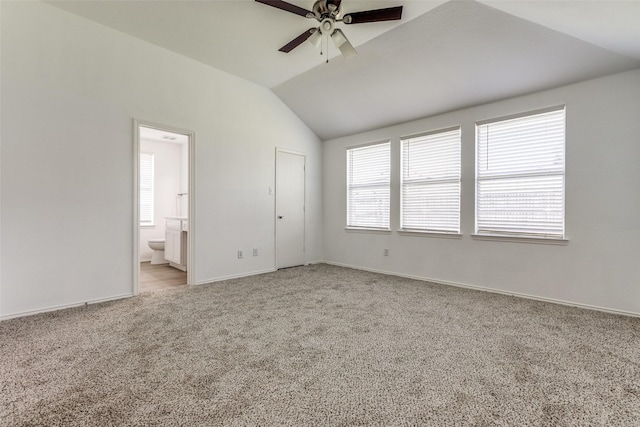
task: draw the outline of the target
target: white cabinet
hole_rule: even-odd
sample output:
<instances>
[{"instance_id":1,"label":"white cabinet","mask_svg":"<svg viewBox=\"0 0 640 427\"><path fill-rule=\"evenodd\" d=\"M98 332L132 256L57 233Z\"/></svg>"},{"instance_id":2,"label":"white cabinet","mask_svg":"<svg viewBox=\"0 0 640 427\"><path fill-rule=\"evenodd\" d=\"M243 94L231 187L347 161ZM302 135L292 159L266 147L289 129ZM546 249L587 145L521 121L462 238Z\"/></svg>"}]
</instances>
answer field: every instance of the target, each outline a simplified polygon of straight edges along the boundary
<instances>
[{"instance_id":1,"label":"white cabinet","mask_svg":"<svg viewBox=\"0 0 640 427\"><path fill-rule=\"evenodd\" d=\"M165 257L168 261L180 264L182 263L181 252L181 231L172 230L166 229L165 253Z\"/></svg>"},{"instance_id":2,"label":"white cabinet","mask_svg":"<svg viewBox=\"0 0 640 427\"><path fill-rule=\"evenodd\" d=\"M166 220L165 256L165 258L169 261L171 266L181 270L186 271L187 259L187 246L188 240L187 236L188 224L188 220L184 218L168 218Z\"/></svg>"}]
</instances>

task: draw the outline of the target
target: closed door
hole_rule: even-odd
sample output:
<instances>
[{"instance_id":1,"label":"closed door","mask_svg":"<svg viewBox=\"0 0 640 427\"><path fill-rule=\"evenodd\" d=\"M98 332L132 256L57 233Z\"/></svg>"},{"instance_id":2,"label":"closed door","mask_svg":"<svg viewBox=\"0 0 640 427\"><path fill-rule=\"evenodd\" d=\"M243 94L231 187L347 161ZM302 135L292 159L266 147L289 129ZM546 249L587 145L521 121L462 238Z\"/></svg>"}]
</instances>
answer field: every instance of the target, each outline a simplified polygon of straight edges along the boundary
<instances>
[{"instance_id":1,"label":"closed door","mask_svg":"<svg viewBox=\"0 0 640 427\"><path fill-rule=\"evenodd\" d=\"M304 247L305 225L305 155L298 154L277 150L276 155L276 268L282 268L303 265L305 261Z\"/></svg>"}]
</instances>

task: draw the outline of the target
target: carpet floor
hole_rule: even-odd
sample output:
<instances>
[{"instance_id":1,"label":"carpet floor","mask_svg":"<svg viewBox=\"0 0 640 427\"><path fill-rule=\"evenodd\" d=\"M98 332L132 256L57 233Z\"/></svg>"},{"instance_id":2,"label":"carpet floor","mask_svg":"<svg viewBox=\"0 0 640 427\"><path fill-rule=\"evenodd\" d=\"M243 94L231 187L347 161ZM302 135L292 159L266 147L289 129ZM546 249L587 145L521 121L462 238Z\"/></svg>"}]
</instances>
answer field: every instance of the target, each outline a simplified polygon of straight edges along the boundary
<instances>
[{"instance_id":1,"label":"carpet floor","mask_svg":"<svg viewBox=\"0 0 640 427\"><path fill-rule=\"evenodd\" d=\"M640 425L640 319L615 315L325 265L315 265L200 286L164 290L128 299L0 322L0 424L13 426L140 425L156 426L235 425L281 426L414 425L539 426Z\"/></svg>"}]
</instances>

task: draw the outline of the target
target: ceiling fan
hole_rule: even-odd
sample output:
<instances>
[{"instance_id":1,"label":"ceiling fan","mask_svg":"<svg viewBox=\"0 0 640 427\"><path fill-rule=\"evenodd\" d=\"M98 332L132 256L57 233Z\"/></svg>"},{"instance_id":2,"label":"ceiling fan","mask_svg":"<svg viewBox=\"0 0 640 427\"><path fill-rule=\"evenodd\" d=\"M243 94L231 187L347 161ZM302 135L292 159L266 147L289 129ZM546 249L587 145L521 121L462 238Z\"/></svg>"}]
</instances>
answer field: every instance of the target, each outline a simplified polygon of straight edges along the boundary
<instances>
[{"instance_id":1,"label":"ceiling fan","mask_svg":"<svg viewBox=\"0 0 640 427\"><path fill-rule=\"evenodd\" d=\"M334 43L340 50L344 57L349 58L355 56L357 52L340 29L336 28L336 23L341 22L345 24L355 24L396 20L401 20L403 6L401 6L343 14L341 4L343 0L319 0L315 1L312 12L301 7L279 0L255 0L255 1L311 19L315 19L320 23L319 27L309 29L279 49L279 51L287 53L293 50L307 40L317 47L321 44L323 36L331 37Z\"/></svg>"}]
</instances>

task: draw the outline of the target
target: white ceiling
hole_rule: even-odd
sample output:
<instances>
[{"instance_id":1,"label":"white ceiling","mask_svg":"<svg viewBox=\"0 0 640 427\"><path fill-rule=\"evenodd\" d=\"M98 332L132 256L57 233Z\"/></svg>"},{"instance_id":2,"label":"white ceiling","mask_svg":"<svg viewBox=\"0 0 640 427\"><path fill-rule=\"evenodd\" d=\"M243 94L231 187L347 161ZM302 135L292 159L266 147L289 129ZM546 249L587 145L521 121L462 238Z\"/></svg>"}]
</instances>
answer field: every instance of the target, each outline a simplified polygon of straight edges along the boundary
<instances>
[{"instance_id":1,"label":"white ceiling","mask_svg":"<svg viewBox=\"0 0 640 427\"><path fill-rule=\"evenodd\" d=\"M55 0L48 3L261 85L271 89L323 140L364 131L383 126L640 67L640 0L616 1L570 0L450 0L343 0L343 9L348 12L404 5L403 21L340 26L359 53L358 57L345 61L331 45L330 62L326 64L315 48L306 42L288 54L277 52L279 48L307 29L316 26L314 21L249 0L101 1L88 0L68 1ZM289 0L296 5L310 10L314 0Z\"/></svg>"},{"instance_id":2,"label":"white ceiling","mask_svg":"<svg viewBox=\"0 0 640 427\"><path fill-rule=\"evenodd\" d=\"M173 143L183 145L188 143L188 136L183 134L173 133L171 132L144 126L140 126L139 131L139 136L140 140L145 140L159 142Z\"/></svg>"},{"instance_id":3,"label":"white ceiling","mask_svg":"<svg viewBox=\"0 0 640 427\"><path fill-rule=\"evenodd\" d=\"M318 26L318 22L250 0L93 0L51 0L45 2L204 63L264 86L270 88L323 63L318 50L306 43L288 55L277 50L309 28ZM384 23L353 25L340 25L348 34L349 39L354 46L358 46L388 30L402 24L443 3L445 1L359 0L344 0L343 10L348 11L357 11L404 5L403 20ZM288 0L288 2L310 10L314 0ZM331 49L334 56L340 53L335 49Z\"/></svg>"}]
</instances>

